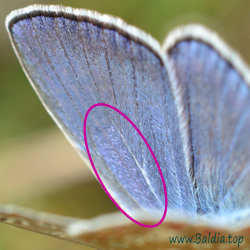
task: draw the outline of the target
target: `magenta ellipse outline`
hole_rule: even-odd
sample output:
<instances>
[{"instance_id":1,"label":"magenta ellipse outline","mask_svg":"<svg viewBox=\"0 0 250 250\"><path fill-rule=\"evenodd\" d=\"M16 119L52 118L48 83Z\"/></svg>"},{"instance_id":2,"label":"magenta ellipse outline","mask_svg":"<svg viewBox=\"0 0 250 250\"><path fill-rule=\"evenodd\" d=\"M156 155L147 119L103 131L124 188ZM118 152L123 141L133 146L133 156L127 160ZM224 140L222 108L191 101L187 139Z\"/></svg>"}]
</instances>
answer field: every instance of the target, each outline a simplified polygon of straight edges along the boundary
<instances>
[{"instance_id":1,"label":"magenta ellipse outline","mask_svg":"<svg viewBox=\"0 0 250 250\"><path fill-rule=\"evenodd\" d=\"M167 198L167 193L165 181L163 175L156 157L155 157L154 153L151 148L147 141L141 132L131 120L123 113L118 109L108 104L102 103L99 103L92 105L87 111L84 118L84 122L83 129L85 144L88 156L94 172L102 187L105 191L108 196L111 200L123 214L133 222L141 226L148 228L153 228L159 226L164 220L166 216L167 210L168 201ZM133 127L141 137L147 146L150 152L153 157L159 171L163 185L165 198L165 207L163 215L160 221L157 223L153 225L146 225L137 221L127 214L117 203L110 194L103 183L96 169L91 156L88 145L87 140L86 128L87 120L89 114L92 109L99 106L102 106L110 108L114 110L125 118Z\"/></svg>"}]
</instances>

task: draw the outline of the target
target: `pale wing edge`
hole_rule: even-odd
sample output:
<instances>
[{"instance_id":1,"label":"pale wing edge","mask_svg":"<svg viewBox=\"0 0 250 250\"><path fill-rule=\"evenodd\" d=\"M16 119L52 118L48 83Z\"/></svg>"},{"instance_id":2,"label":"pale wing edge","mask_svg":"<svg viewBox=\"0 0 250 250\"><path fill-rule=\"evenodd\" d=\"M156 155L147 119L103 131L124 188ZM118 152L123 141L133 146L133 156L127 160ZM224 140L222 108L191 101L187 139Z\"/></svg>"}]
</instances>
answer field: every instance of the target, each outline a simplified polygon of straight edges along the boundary
<instances>
[{"instance_id":1,"label":"pale wing edge","mask_svg":"<svg viewBox=\"0 0 250 250\"><path fill-rule=\"evenodd\" d=\"M200 41L208 45L214 49L230 64L237 70L245 81L250 87L250 71L249 67L239 54L226 43L217 33L202 25L198 24L187 24L189 25L184 25L176 28L171 31L166 38L163 44L162 49L163 54L168 53L175 47L177 43L186 40L195 40Z\"/></svg>"},{"instance_id":2,"label":"pale wing edge","mask_svg":"<svg viewBox=\"0 0 250 250\"><path fill-rule=\"evenodd\" d=\"M116 31L120 34L128 37L132 40L138 43L142 44L152 51L161 58L161 47L158 41L149 34L142 30L132 25L127 24L125 21L118 17L106 14L102 14L98 12L90 10L69 7L65 7L61 5L41 5L35 4L24 8L18 9L13 11L6 17L5 24L6 28L8 32L13 24L18 21L30 17L40 15L51 15L54 17L63 16L67 18L79 21L86 21L93 24L98 25L104 28L117 30Z\"/></svg>"}]
</instances>

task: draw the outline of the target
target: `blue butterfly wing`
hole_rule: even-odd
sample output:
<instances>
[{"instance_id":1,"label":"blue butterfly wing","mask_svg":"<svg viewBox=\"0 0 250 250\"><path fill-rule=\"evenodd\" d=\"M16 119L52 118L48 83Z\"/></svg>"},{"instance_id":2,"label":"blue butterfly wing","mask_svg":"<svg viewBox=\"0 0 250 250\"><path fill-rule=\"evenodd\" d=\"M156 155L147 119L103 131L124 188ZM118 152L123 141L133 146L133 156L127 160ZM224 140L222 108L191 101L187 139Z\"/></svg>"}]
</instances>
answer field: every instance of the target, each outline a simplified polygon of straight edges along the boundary
<instances>
[{"instance_id":1,"label":"blue butterfly wing","mask_svg":"<svg viewBox=\"0 0 250 250\"><path fill-rule=\"evenodd\" d=\"M216 37L213 33L198 27L200 34L199 38L194 37L198 35L194 31L180 39L171 47L168 48L168 54L172 61L177 72L175 72L179 87L182 91L182 96L185 108L183 113L188 117L189 129L189 143L191 150L192 162L190 167L193 171L194 187L195 196L199 214L208 214L225 213L248 208L250 204L249 190L250 186L250 88L246 77L250 75L249 71L239 57ZM202 37L208 37L206 40Z\"/></svg>"},{"instance_id":2,"label":"blue butterfly wing","mask_svg":"<svg viewBox=\"0 0 250 250\"><path fill-rule=\"evenodd\" d=\"M162 58L151 45L148 45L124 30L122 25L117 24L120 20L105 17L106 23L102 22L97 18L66 13L62 6L57 14L39 7L37 11L33 11L15 17L9 23L9 28L14 47L25 72L42 102L59 127L84 159L88 159L83 134L83 120L87 110L92 105L98 103L104 103L112 105L128 116L142 132L153 150L161 167L167 187L169 208L184 210L193 215L197 214L193 194L190 174L186 169L179 123L176 107L169 80ZM127 211L132 212L139 209L161 217L164 209L165 200L162 182L155 163L146 145L124 118L112 110L102 107L98 107L90 112L87 124L87 134L90 151L99 175L109 191L120 205Z\"/></svg>"}]
</instances>

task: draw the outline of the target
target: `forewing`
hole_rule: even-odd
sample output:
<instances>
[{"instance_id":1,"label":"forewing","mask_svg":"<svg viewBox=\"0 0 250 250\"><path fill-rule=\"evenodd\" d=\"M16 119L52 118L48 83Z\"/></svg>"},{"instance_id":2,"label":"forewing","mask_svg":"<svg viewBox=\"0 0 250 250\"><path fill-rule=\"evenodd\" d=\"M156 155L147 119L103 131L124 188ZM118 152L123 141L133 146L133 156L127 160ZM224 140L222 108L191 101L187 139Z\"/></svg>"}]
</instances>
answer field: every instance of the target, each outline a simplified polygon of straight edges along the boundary
<instances>
[{"instance_id":1,"label":"forewing","mask_svg":"<svg viewBox=\"0 0 250 250\"><path fill-rule=\"evenodd\" d=\"M157 42L143 32L125 24L119 19L89 11L53 6L32 6L18 12L12 13L6 22L13 45L25 72L31 83L47 110L66 136L83 157L87 159L86 151L82 128L84 116L91 105L98 103L104 103L112 105L117 108L130 118L144 135L154 152L161 167L167 186L169 208L173 208L187 211L195 215L196 209L192 193L189 174L186 169L177 113L163 59L161 58ZM87 125L87 136L91 154L98 172L109 191L126 211L133 211L141 209L161 217L163 212L165 203L163 185L155 163L145 144L133 128L123 117L111 110L99 107L91 111Z\"/></svg>"},{"instance_id":2,"label":"forewing","mask_svg":"<svg viewBox=\"0 0 250 250\"><path fill-rule=\"evenodd\" d=\"M199 214L220 213L231 212L249 207L250 203L250 129L250 91L249 87L250 77L249 70L236 53L230 49L213 33L198 25L191 25L176 30L167 38L164 49L168 56L170 57L176 71L174 72L184 106L183 115L188 118L190 145L192 157L192 167L194 182L194 189Z\"/></svg>"}]
</instances>

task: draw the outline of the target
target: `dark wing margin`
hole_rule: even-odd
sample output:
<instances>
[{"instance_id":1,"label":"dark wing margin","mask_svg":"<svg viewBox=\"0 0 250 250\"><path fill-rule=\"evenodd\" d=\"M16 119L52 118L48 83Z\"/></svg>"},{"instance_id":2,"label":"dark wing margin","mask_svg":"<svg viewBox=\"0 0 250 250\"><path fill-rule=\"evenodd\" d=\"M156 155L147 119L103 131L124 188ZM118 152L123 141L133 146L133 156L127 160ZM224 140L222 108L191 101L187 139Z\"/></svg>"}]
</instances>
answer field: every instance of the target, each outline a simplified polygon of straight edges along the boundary
<instances>
[{"instance_id":1,"label":"dark wing margin","mask_svg":"<svg viewBox=\"0 0 250 250\"><path fill-rule=\"evenodd\" d=\"M175 101L165 67L165 59L161 55L159 44L149 35L132 26L127 25L120 19L90 11L58 6L52 6L34 5L11 13L6 20L6 25L14 49L26 75L41 101L58 126L84 159L88 162L82 130L85 113L90 106L97 103L105 103L115 106L130 118L144 135L154 152L161 167L167 186L169 208L184 210L191 215L196 215L196 207L192 192L190 176L185 167L186 162ZM99 173L108 190L124 209L131 212L140 209L154 215L161 216L164 208L164 194L160 177L153 159L145 145L130 125L118 114L105 108L97 107L89 116L87 129L88 141L92 157Z\"/></svg>"},{"instance_id":2,"label":"dark wing margin","mask_svg":"<svg viewBox=\"0 0 250 250\"><path fill-rule=\"evenodd\" d=\"M214 33L199 25L188 25L174 30L167 38L163 47L163 52L171 62L174 69L171 73L176 82L183 108L183 115L186 119L183 126L187 124L187 132L189 140L191 161L190 168L194 181L194 190L199 214L232 213L239 210L248 209L250 205L250 129L250 72L248 67L236 53L231 49Z\"/></svg>"}]
</instances>

